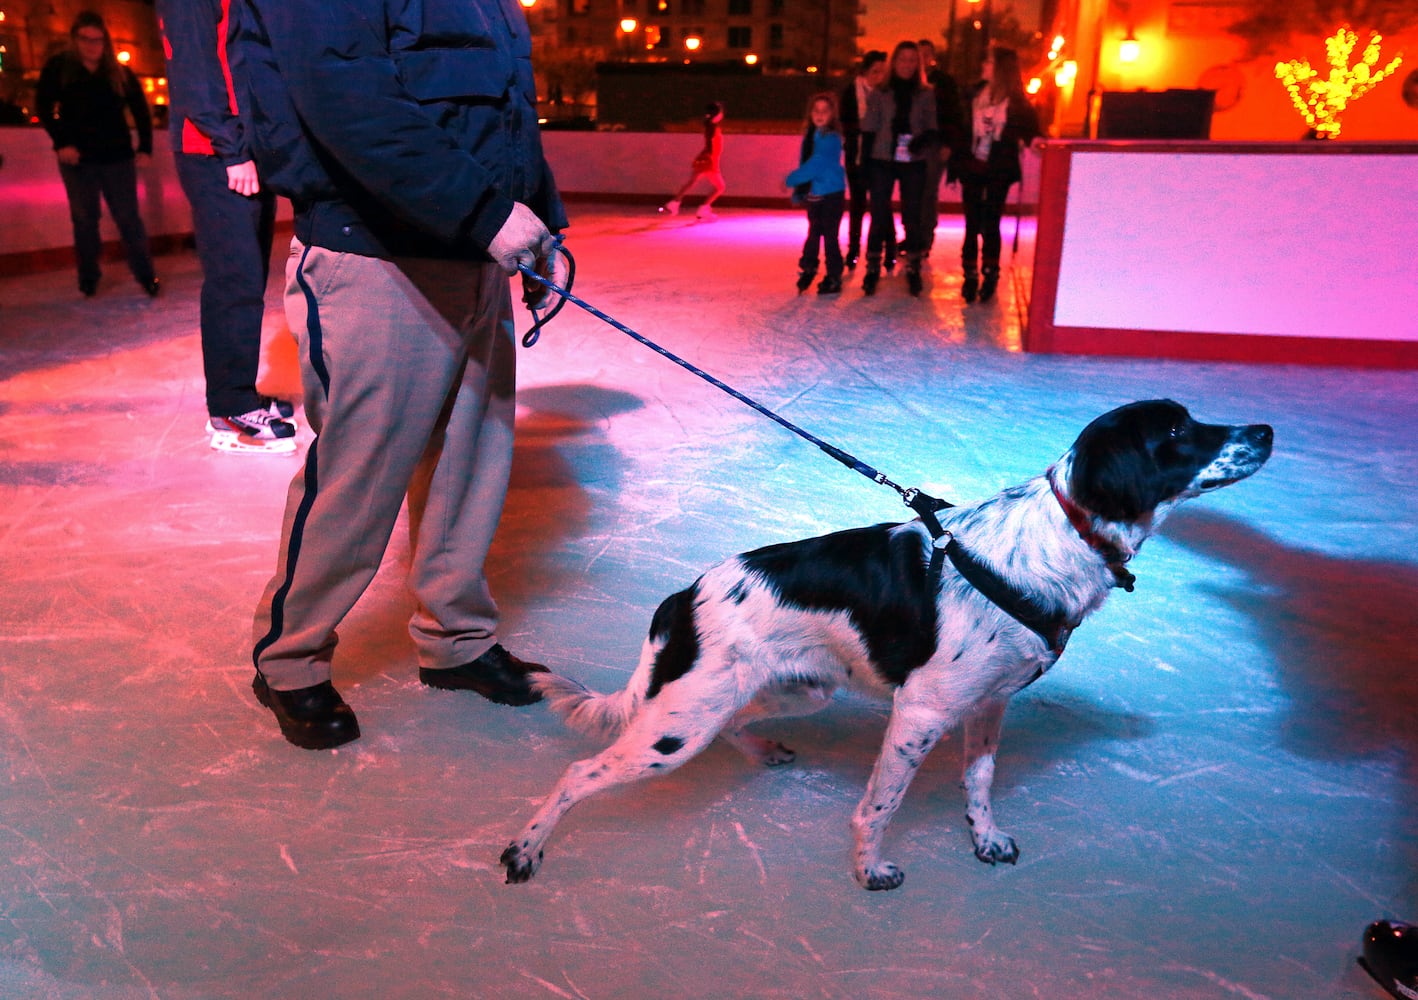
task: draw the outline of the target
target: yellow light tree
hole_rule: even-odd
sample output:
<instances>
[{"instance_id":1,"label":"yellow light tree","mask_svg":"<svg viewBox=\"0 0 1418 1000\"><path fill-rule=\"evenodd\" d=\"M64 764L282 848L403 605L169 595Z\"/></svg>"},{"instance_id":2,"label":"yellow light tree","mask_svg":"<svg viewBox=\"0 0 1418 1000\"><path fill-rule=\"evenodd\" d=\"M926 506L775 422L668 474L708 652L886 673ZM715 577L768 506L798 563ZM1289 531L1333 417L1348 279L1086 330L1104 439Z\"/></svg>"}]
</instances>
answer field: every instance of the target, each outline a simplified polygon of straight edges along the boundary
<instances>
[{"instance_id":1,"label":"yellow light tree","mask_svg":"<svg viewBox=\"0 0 1418 1000\"><path fill-rule=\"evenodd\" d=\"M1276 63L1275 75L1285 87L1297 109L1320 139L1334 139L1340 134L1342 115L1349 104L1365 94L1395 70L1402 63L1402 55L1395 56L1383 69L1376 69L1380 56L1381 35L1373 32L1358 64L1350 66L1350 59L1359 37L1347 24L1325 40L1327 61L1330 68L1327 78L1321 79L1308 60L1300 59Z\"/></svg>"}]
</instances>

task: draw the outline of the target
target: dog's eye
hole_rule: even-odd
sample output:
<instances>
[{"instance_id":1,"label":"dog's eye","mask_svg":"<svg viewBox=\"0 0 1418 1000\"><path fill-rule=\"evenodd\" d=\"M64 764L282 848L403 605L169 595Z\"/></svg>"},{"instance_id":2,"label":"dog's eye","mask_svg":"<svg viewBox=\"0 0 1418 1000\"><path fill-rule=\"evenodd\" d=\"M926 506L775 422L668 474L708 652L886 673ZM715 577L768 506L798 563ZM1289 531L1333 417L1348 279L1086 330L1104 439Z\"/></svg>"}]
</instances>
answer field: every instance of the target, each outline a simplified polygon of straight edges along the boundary
<instances>
[{"instance_id":1,"label":"dog's eye","mask_svg":"<svg viewBox=\"0 0 1418 1000\"><path fill-rule=\"evenodd\" d=\"M1182 434L1182 429L1180 424L1174 424L1169 428L1168 435L1169 437L1174 439L1179 438Z\"/></svg>"}]
</instances>

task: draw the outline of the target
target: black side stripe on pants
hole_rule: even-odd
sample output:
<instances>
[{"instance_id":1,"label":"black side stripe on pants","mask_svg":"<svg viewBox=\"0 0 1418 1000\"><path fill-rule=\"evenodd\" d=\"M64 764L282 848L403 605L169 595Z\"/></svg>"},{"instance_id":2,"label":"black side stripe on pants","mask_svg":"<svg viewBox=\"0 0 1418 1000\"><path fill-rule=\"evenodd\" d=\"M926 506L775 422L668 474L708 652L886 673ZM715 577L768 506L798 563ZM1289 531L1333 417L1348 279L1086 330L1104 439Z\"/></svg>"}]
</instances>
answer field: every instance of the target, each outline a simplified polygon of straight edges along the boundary
<instances>
[{"instance_id":1,"label":"black side stripe on pants","mask_svg":"<svg viewBox=\"0 0 1418 1000\"><path fill-rule=\"evenodd\" d=\"M310 511L318 492L318 435L308 448L304 469L304 494L293 521L286 556L286 572L284 580L272 597L270 629L255 645L253 651L253 664L260 673L259 659L262 653L273 644L283 631L285 602L291 587ZM308 351L312 368L316 373L328 398L330 379L323 360L323 340L317 300L304 274L304 264L310 248L306 246L296 273L296 280L303 293L307 307Z\"/></svg>"}]
</instances>

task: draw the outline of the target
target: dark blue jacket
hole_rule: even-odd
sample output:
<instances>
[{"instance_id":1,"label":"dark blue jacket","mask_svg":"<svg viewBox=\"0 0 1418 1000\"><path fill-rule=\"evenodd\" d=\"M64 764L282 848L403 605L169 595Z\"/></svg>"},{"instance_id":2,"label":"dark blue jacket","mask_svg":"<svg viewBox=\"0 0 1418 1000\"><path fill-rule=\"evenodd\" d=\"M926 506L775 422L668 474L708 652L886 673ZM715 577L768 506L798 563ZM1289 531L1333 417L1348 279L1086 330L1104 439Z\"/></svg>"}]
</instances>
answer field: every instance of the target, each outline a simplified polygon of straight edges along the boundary
<instances>
[{"instance_id":1,"label":"dark blue jacket","mask_svg":"<svg viewBox=\"0 0 1418 1000\"><path fill-rule=\"evenodd\" d=\"M564 209L543 154L536 112L529 29L517 0L235 0L236 33L230 54L237 104L247 125L262 179L296 206L296 236L307 245L370 256L481 257L517 202L528 204L553 231L565 227Z\"/></svg>"},{"instance_id":2,"label":"dark blue jacket","mask_svg":"<svg viewBox=\"0 0 1418 1000\"><path fill-rule=\"evenodd\" d=\"M229 88L229 0L158 0L157 7L168 66L171 140L174 152L216 156L228 167L253 159L241 122L232 106L234 100Z\"/></svg>"}]
</instances>

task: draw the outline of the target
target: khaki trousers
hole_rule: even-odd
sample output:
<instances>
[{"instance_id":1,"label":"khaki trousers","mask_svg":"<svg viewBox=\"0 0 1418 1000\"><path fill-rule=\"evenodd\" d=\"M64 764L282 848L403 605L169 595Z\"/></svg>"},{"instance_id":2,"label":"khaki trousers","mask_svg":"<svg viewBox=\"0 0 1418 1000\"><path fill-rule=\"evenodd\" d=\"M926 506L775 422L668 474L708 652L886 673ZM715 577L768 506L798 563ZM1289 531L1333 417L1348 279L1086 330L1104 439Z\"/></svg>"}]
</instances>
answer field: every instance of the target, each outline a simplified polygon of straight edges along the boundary
<instances>
[{"instance_id":1,"label":"khaki trousers","mask_svg":"<svg viewBox=\"0 0 1418 1000\"><path fill-rule=\"evenodd\" d=\"M338 626L376 575L405 498L408 504L412 555L408 581L418 605L410 626L420 666L441 670L471 661L494 644L498 617L483 567L505 501L513 449L515 346L509 278L493 264L416 259L382 260L293 243L287 268L286 313L300 350L305 412L316 437L289 488L277 566L255 613L253 658L257 669L277 691L311 686L330 679Z\"/></svg>"}]
</instances>

